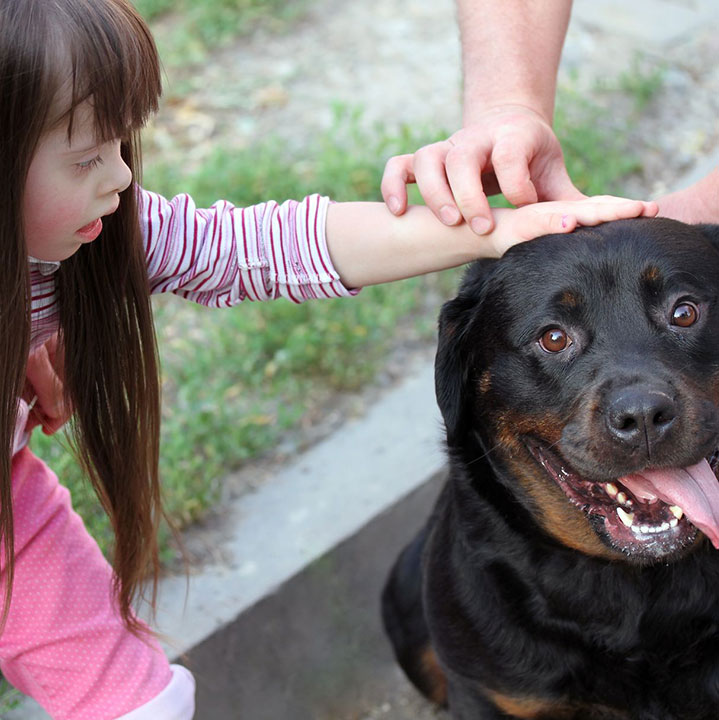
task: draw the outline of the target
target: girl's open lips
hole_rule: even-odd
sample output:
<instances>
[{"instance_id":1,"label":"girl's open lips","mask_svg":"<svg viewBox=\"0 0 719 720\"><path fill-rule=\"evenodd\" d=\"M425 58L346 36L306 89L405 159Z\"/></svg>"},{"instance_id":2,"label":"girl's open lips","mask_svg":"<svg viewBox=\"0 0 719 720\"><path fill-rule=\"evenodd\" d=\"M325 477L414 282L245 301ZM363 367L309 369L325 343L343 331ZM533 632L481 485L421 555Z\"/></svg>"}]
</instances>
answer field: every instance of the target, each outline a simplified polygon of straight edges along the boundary
<instances>
[{"instance_id":1,"label":"girl's open lips","mask_svg":"<svg viewBox=\"0 0 719 720\"><path fill-rule=\"evenodd\" d=\"M76 233L87 241L92 241L97 238L102 230L102 219L99 218L76 231Z\"/></svg>"}]
</instances>

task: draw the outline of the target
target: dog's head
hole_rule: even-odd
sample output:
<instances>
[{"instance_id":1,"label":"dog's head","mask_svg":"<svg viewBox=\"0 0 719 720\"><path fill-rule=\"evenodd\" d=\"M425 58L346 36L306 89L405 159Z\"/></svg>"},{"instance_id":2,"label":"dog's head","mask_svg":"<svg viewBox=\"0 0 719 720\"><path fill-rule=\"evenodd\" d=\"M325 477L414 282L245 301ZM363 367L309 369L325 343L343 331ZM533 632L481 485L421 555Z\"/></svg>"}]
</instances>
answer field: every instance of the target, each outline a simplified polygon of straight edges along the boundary
<instances>
[{"instance_id":1,"label":"dog's head","mask_svg":"<svg viewBox=\"0 0 719 720\"><path fill-rule=\"evenodd\" d=\"M443 307L436 367L437 395L452 456L469 468L481 453L489 459L499 479L551 536L584 553L645 563L680 555L696 543L700 530L719 547L719 482L714 475L719 437L719 226L690 226L667 219L637 219L581 229L569 236L547 236L512 248L500 261L479 263L470 268L458 296Z\"/></svg>"}]
</instances>

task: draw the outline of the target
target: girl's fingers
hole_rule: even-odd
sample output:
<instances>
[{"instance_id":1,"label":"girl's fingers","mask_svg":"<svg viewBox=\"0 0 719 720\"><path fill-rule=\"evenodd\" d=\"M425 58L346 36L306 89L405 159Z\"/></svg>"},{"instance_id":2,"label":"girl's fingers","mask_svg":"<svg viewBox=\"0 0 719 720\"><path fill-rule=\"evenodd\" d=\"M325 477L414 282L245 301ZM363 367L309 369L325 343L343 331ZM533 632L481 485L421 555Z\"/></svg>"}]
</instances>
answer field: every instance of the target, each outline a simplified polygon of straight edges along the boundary
<instances>
[{"instance_id":1,"label":"girl's fingers","mask_svg":"<svg viewBox=\"0 0 719 720\"><path fill-rule=\"evenodd\" d=\"M642 201L624 200L608 200L597 201L579 201L570 211L575 215L579 223L583 225L593 225L614 220L625 219L642 216L646 211L645 205Z\"/></svg>"},{"instance_id":2,"label":"girl's fingers","mask_svg":"<svg viewBox=\"0 0 719 720\"><path fill-rule=\"evenodd\" d=\"M658 211L656 203L608 196L600 196L573 202L555 202L545 203L535 206L535 211L539 213L553 213L558 212L574 215L580 225L592 226L603 222L638 217L653 217Z\"/></svg>"},{"instance_id":3,"label":"girl's fingers","mask_svg":"<svg viewBox=\"0 0 719 720\"><path fill-rule=\"evenodd\" d=\"M518 228L514 236L519 242L532 239L543 235L563 233L568 233L572 231L577 227L578 223L577 217L573 214L557 211L555 212L540 212L528 213Z\"/></svg>"}]
</instances>

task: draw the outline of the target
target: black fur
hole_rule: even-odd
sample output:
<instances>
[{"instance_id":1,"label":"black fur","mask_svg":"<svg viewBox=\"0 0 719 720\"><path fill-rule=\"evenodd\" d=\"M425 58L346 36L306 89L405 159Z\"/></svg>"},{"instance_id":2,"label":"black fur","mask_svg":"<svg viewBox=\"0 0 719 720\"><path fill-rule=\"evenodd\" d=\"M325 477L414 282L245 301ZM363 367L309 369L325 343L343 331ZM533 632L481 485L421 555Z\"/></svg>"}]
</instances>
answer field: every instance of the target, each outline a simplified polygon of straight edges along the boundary
<instances>
[{"instance_id":1,"label":"black fur","mask_svg":"<svg viewBox=\"0 0 719 720\"><path fill-rule=\"evenodd\" d=\"M400 664L423 693L437 699L436 678L424 673L418 658L434 651L448 683L448 705L455 720L492 720L510 717L543 720L716 720L719 716L719 551L690 526L679 540L641 546L619 542L605 527L601 517L577 507L541 467L529 448L540 440L589 482L602 483L647 467L684 467L711 455L719 442L719 227L689 226L662 218L614 222L566 236L549 236L512 248L501 261L476 263L468 272L457 296L442 308L436 366L437 399L445 421L450 469L449 480L426 527L398 559L383 594L383 616ZM639 403L658 394L670 397L671 409L638 441L624 436L633 429L610 419L616 404L639 395ZM548 354L537 342L548 327L564 328L573 341L566 351ZM675 308L686 301L699 309L698 320L688 328L672 325Z\"/></svg>"}]
</instances>

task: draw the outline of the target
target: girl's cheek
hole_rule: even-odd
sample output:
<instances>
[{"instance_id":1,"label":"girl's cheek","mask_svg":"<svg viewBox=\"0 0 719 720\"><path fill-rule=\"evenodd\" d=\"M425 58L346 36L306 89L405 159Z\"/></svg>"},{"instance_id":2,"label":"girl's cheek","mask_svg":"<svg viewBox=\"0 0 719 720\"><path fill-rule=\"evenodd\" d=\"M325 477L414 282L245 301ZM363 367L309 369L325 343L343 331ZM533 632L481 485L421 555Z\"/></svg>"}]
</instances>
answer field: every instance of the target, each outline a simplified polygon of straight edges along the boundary
<instances>
[{"instance_id":1,"label":"girl's cheek","mask_svg":"<svg viewBox=\"0 0 719 720\"><path fill-rule=\"evenodd\" d=\"M58 243L67 244L74 232L82 226L83 218L66 203L60 202L53 202L49 200L25 203L24 218L27 248L29 254L40 259L57 259L55 250L59 250Z\"/></svg>"}]
</instances>

